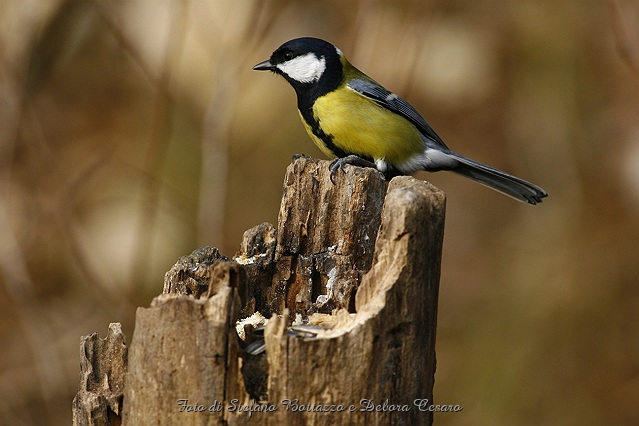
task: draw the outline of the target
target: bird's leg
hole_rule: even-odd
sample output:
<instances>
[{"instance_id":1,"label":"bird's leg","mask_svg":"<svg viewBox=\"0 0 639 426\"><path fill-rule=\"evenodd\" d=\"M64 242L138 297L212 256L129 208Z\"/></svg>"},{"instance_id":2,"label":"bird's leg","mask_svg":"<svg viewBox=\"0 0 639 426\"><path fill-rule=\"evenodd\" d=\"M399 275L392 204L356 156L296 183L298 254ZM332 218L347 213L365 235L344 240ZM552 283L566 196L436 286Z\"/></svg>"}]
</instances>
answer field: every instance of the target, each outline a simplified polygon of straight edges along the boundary
<instances>
[{"instance_id":1,"label":"bird's leg","mask_svg":"<svg viewBox=\"0 0 639 426\"><path fill-rule=\"evenodd\" d=\"M334 160L330 163L330 179L333 184L334 182L334 175L338 169L342 169L346 165L352 165L361 167L365 167L377 169L376 164L372 162L355 155L349 155L342 158L338 158Z\"/></svg>"}]
</instances>

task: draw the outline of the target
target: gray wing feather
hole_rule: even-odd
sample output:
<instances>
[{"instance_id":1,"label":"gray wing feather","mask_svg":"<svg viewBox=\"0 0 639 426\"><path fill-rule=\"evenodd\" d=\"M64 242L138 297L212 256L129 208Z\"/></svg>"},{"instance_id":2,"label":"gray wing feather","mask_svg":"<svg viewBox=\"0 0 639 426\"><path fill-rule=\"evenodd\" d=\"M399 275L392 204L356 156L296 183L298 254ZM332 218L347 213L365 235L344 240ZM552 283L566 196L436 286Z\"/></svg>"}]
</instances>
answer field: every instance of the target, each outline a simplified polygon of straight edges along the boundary
<instances>
[{"instance_id":1,"label":"gray wing feather","mask_svg":"<svg viewBox=\"0 0 639 426\"><path fill-rule=\"evenodd\" d=\"M380 106L400 115L407 119L416 126L423 135L440 146L447 149L446 145L421 115L406 101L383 87L366 80L358 79L354 79L348 82L348 87L363 96L371 100Z\"/></svg>"},{"instance_id":2,"label":"gray wing feather","mask_svg":"<svg viewBox=\"0 0 639 426\"><path fill-rule=\"evenodd\" d=\"M426 153L433 150L443 154L455 161L455 165L451 167L442 167L442 162L435 164L431 168L425 167L423 169L434 171L446 168L519 200L533 204L541 202L548 194L542 189L528 182L499 170L482 164L450 151L441 139L419 113L407 102L391 92L375 83L364 79L353 79L348 83L348 87L363 96L382 107L402 116L416 126L425 139L426 147Z\"/></svg>"}]
</instances>

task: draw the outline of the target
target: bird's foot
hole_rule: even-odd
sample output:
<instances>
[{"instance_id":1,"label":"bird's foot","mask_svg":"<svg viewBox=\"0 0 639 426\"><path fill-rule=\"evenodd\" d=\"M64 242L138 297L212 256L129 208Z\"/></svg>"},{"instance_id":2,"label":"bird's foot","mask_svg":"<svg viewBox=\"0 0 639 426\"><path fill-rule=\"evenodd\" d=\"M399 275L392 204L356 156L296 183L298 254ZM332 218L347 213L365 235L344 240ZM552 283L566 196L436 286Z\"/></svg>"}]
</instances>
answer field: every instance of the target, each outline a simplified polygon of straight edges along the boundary
<instances>
[{"instance_id":1,"label":"bird's foot","mask_svg":"<svg viewBox=\"0 0 639 426\"><path fill-rule=\"evenodd\" d=\"M336 159L331 162L329 167L330 169L330 180L334 185L334 176L337 171L341 169L343 171L343 167L346 165L352 165L361 167L365 167L377 169L376 165L372 162L362 158L355 155L350 155L345 157Z\"/></svg>"}]
</instances>

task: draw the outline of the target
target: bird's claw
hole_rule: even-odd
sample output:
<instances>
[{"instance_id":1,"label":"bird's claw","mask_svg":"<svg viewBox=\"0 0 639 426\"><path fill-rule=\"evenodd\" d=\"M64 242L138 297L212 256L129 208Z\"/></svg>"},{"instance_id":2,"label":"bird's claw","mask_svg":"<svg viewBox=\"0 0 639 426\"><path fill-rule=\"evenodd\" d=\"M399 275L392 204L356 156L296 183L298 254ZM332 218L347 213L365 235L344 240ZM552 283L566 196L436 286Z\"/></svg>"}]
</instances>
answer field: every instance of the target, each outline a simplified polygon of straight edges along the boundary
<instances>
[{"instance_id":1,"label":"bird's claw","mask_svg":"<svg viewBox=\"0 0 639 426\"><path fill-rule=\"evenodd\" d=\"M334 179L336 171L341 169L343 172L343 166L348 163L343 162L344 158L338 158L330 162L329 166L330 174L330 180L332 184L336 184L335 183Z\"/></svg>"},{"instance_id":2,"label":"bird's claw","mask_svg":"<svg viewBox=\"0 0 639 426\"><path fill-rule=\"evenodd\" d=\"M356 155L347 155L349 156L334 159L329 165L330 175L330 180L334 185L334 176L336 172L340 169L344 171L343 167L346 165L352 165L361 167L365 167L377 169L375 163L360 157Z\"/></svg>"}]
</instances>

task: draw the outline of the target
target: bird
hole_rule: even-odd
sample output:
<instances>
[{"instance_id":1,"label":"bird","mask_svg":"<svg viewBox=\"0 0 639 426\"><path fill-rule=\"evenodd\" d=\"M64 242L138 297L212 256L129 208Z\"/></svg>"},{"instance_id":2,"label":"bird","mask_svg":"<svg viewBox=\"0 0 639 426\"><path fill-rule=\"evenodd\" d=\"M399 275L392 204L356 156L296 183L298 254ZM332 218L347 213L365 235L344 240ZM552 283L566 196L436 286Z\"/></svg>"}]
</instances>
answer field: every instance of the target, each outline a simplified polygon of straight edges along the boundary
<instances>
[{"instance_id":1,"label":"bird","mask_svg":"<svg viewBox=\"0 0 639 426\"><path fill-rule=\"evenodd\" d=\"M338 169L344 170L344 165L352 165L375 168L388 179L398 175L409 175L420 170L432 172L446 170L454 172L520 201L535 205L548 195L543 189L522 179L458 154L450 149L422 116L406 101L384 87L349 63L341 50L327 41L312 37L303 37L289 40L276 49L268 59L255 65L252 70L270 71L283 77L295 90L299 115L309 136L322 152L333 160L330 164L331 180Z\"/></svg>"}]
</instances>

